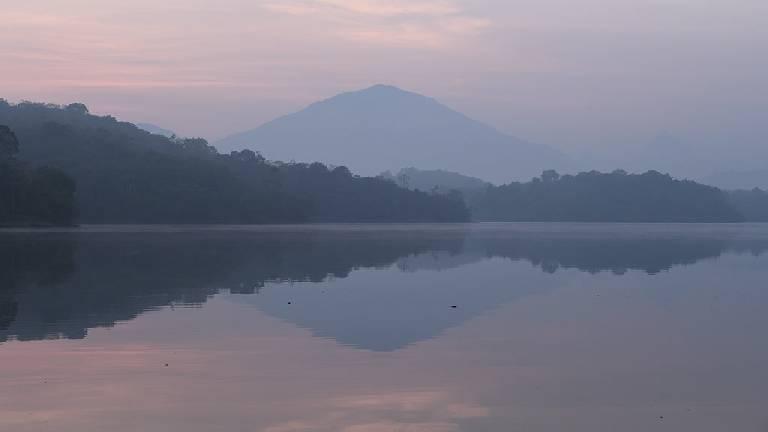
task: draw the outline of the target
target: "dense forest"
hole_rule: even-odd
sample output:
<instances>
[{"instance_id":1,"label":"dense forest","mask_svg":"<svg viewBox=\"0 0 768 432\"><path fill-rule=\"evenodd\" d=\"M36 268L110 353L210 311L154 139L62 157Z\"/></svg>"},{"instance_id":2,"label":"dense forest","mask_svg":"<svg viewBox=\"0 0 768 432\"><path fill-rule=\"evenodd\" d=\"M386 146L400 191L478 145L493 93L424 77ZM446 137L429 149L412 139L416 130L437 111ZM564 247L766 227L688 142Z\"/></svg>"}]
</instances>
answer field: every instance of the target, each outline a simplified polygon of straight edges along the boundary
<instances>
[{"instance_id":1,"label":"dense forest","mask_svg":"<svg viewBox=\"0 0 768 432\"><path fill-rule=\"evenodd\" d=\"M768 192L759 188L755 188L751 190L737 190L727 192L731 204L744 216L747 221L756 222L768 222Z\"/></svg>"},{"instance_id":2,"label":"dense forest","mask_svg":"<svg viewBox=\"0 0 768 432\"><path fill-rule=\"evenodd\" d=\"M469 219L468 209L459 197L407 190L383 179L354 176L346 167L327 167L319 162L313 164L269 162L255 152L246 150L225 155L220 154L203 139L181 139L152 134L109 116L94 116L81 103L62 106L33 103L10 104L0 99L0 124L8 125L22 143L18 156L20 160L57 169L72 177L77 185L78 221L84 223L222 223L241 224L266 223L343 222L443 222L465 221ZM72 183L61 178L52 182L62 188ZM50 177L59 172L46 169L39 174Z\"/></svg>"},{"instance_id":3,"label":"dense forest","mask_svg":"<svg viewBox=\"0 0 768 432\"><path fill-rule=\"evenodd\" d=\"M15 134L6 126L0 124L0 226L23 225L33 226L70 225L74 222L76 211L74 181L64 173L56 169L44 166L30 166L18 160L19 142Z\"/></svg>"},{"instance_id":4,"label":"dense forest","mask_svg":"<svg viewBox=\"0 0 768 432\"><path fill-rule=\"evenodd\" d=\"M488 187L466 195L475 219L483 221L565 221L588 222L741 222L746 219L730 202L727 194L716 188L685 180L677 180L668 175L652 171L641 174L631 174L618 170L611 173L590 172L560 176L556 171L547 171L530 182Z\"/></svg>"},{"instance_id":5,"label":"dense forest","mask_svg":"<svg viewBox=\"0 0 768 432\"><path fill-rule=\"evenodd\" d=\"M551 169L529 182L497 186L479 179L447 171L406 168L395 174L387 171L380 176L406 188L446 194L459 191L470 206L475 221L572 221L595 222L719 222L768 221L768 193L759 189L739 191L724 191L691 181L681 180L653 171L642 174L629 174L619 169L611 173L587 172L576 175L561 175Z\"/></svg>"},{"instance_id":6,"label":"dense forest","mask_svg":"<svg viewBox=\"0 0 768 432\"><path fill-rule=\"evenodd\" d=\"M442 170L422 170L412 167L410 168L404 168L394 174L390 170L380 174L380 177L395 182L400 186L408 189L434 192L441 193L449 193L454 190L464 193L486 188L490 183L478 178L468 176L453 172Z\"/></svg>"},{"instance_id":7,"label":"dense forest","mask_svg":"<svg viewBox=\"0 0 768 432\"><path fill-rule=\"evenodd\" d=\"M210 223L235 224L331 222L438 222L493 221L669 222L721 222L768 221L768 193L761 190L723 192L716 188L651 171L641 174L589 172L562 176L550 170L529 182L495 186L478 179L442 170L424 171L411 168L373 178L356 176L345 167L329 167L321 163L289 163L269 161L250 149L223 155L202 139L169 137L151 133L109 116L92 116L82 103L63 106L25 102L11 105L0 98L0 126L0 147L0 225L70 225L74 223Z\"/></svg>"}]
</instances>

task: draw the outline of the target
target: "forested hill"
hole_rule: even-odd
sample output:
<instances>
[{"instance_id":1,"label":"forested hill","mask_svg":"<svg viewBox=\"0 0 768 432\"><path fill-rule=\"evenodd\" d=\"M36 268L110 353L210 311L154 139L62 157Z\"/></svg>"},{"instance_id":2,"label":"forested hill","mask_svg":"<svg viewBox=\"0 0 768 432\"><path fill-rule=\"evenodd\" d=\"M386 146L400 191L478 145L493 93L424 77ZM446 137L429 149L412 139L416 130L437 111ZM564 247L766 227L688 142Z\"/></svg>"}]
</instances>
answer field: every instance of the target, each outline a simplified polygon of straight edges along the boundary
<instances>
[{"instance_id":1,"label":"forested hill","mask_svg":"<svg viewBox=\"0 0 768 432\"><path fill-rule=\"evenodd\" d=\"M58 168L73 178L77 186L77 204L80 223L234 223L369 222L425 222L464 221L470 218L465 204L455 197L407 190L383 179L356 177L345 167L330 168L320 163L306 164L271 163L252 151L233 152L229 155L221 155L203 139L174 139L150 133L109 116L93 116L82 103L62 106L32 103L9 104L0 99L0 124L8 126L19 139L19 160Z\"/></svg>"},{"instance_id":2,"label":"forested hill","mask_svg":"<svg viewBox=\"0 0 768 432\"><path fill-rule=\"evenodd\" d=\"M414 190L433 191L441 193L445 193L455 190L464 193L486 188L490 183L478 178L468 176L453 172L442 170L423 170L411 167L412 168L404 168L395 174L389 171L380 174L380 177L395 182L402 187Z\"/></svg>"},{"instance_id":3,"label":"forested hill","mask_svg":"<svg viewBox=\"0 0 768 432\"><path fill-rule=\"evenodd\" d=\"M0 226L36 226L69 225L73 224L76 213L75 198L75 185L71 178L59 170L43 166L31 166L18 160L19 143L15 134L6 126L0 124Z\"/></svg>"},{"instance_id":4,"label":"forested hill","mask_svg":"<svg viewBox=\"0 0 768 432\"><path fill-rule=\"evenodd\" d=\"M389 179L354 176L346 167L328 167L319 162L308 164L270 162L249 149L222 156L203 139L180 139L153 134L109 116L93 116L82 103L62 106L31 103L9 104L0 99L0 125L6 125L0 158L0 225L39 225L83 223L219 223L226 224L336 222L457 222L471 219L485 221L678 222L731 222L768 220L768 195L760 190L725 193L716 188L681 180L653 171L642 174L592 172L562 176L551 170L529 182L494 186L478 180L443 171L406 170ZM398 181L414 189L424 187L435 193L398 187Z\"/></svg>"},{"instance_id":5,"label":"forested hill","mask_svg":"<svg viewBox=\"0 0 768 432\"><path fill-rule=\"evenodd\" d=\"M754 222L768 222L768 191L758 188L754 188L750 190L736 190L727 192L731 204L745 217L747 221Z\"/></svg>"},{"instance_id":6,"label":"forested hill","mask_svg":"<svg viewBox=\"0 0 768 432\"><path fill-rule=\"evenodd\" d=\"M553 171L549 171L527 183L516 183L495 187L491 186L466 195L475 219L483 221L566 221L589 222L741 222L745 220L744 214L737 209L724 192L716 188L685 180L677 180L668 175L652 171L641 174L629 174L619 170L612 173L587 172L576 175L561 176Z\"/></svg>"}]
</instances>

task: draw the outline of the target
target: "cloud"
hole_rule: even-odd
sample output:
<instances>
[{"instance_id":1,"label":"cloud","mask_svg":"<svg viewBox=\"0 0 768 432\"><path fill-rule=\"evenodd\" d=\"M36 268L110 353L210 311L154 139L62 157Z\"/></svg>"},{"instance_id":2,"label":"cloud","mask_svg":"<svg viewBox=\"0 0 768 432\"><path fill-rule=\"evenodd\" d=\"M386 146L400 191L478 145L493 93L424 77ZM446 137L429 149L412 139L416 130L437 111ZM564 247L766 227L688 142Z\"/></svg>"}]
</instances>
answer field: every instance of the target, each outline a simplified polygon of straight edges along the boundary
<instances>
[{"instance_id":1,"label":"cloud","mask_svg":"<svg viewBox=\"0 0 768 432\"><path fill-rule=\"evenodd\" d=\"M429 15L436 16L461 14L461 9L454 4L443 1L393 1L371 0L317 0L318 3L332 6L352 12L369 15L386 16L419 15Z\"/></svg>"},{"instance_id":2,"label":"cloud","mask_svg":"<svg viewBox=\"0 0 768 432\"><path fill-rule=\"evenodd\" d=\"M292 14L301 15L320 11L343 12L365 15L388 17L425 15L430 16L456 15L462 13L462 9L452 3L444 1L397 1L363 0L289 0L287 1L265 3L264 7L271 10Z\"/></svg>"},{"instance_id":3,"label":"cloud","mask_svg":"<svg viewBox=\"0 0 768 432\"><path fill-rule=\"evenodd\" d=\"M380 422L370 424L354 425L343 429L343 432L459 432L460 430L456 424L435 422L421 422L413 423L391 422Z\"/></svg>"},{"instance_id":4,"label":"cloud","mask_svg":"<svg viewBox=\"0 0 768 432\"><path fill-rule=\"evenodd\" d=\"M323 414L313 419L293 420L275 424L266 428L266 432L328 432L333 431L356 432L456 432L460 430L458 420L489 417L489 408L459 400L456 395L445 391L402 391L351 395L327 400L319 408Z\"/></svg>"},{"instance_id":5,"label":"cloud","mask_svg":"<svg viewBox=\"0 0 768 432\"><path fill-rule=\"evenodd\" d=\"M461 37L476 33L490 26L492 22L485 18L470 15L454 1L354 0L289 0L280 2L268 2L263 4L264 9L286 15L311 17L313 24L328 22L333 23L331 34L343 39L359 43L419 48L437 48L444 47Z\"/></svg>"}]
</instances>

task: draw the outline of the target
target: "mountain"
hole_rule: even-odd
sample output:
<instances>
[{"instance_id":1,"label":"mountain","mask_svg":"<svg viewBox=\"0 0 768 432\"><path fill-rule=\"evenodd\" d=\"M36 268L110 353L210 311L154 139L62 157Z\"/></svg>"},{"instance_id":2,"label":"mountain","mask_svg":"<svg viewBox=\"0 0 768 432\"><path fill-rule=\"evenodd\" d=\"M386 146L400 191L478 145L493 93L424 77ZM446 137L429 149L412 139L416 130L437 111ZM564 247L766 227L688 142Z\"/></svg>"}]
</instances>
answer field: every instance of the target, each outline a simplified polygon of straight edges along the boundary
<instances>
[{"instance_id":1,"label":"mountain","mask_svg":"<svg viewBox=\"0 0 768 432\"><path fill-rule=\"evenodd\" d=\"M168 138L178 135L173 131L169 130L150 123L134 123L138 128L153 134L164 136Z\"/></svg>"},{"instance_id":2,"label":"mountain","mask_svg":"<svg viewBox=\"0 0 768 432\"><path fill-rule=\"evenodd\" d=\"M517 180L527 180L547 169L568 170L566 157L552 148L527 142L505 134L487 125L472 119L430 98L390 86L377 85L360 91L345 93L313 104L301 111L278 118L255 129L230 136L214 144L218 149L225 152L247 148L260 152L269 159L289 161L321 160L331 164L348 166L363 174L374 175L387 170L410 166L426 169L441 169L463 173L501 183Z\"/></svg>"},{"instance_id":3,"label":"mountain","mask_svg":"<svg viewBox=\"0 0 768 432\"><path fill-rule=\"evenodd\" d=\"M379 176L388 180L393 181L402 187L414 190L429 191L435 191L439 193L447 193L452 190L456 190L462 192L472 192L484 189L492 184L476 177L472 177L457 173L443 170L421 170L414 168L405 168L394 174L388 170Z\"/></svg>"}]
</instances>

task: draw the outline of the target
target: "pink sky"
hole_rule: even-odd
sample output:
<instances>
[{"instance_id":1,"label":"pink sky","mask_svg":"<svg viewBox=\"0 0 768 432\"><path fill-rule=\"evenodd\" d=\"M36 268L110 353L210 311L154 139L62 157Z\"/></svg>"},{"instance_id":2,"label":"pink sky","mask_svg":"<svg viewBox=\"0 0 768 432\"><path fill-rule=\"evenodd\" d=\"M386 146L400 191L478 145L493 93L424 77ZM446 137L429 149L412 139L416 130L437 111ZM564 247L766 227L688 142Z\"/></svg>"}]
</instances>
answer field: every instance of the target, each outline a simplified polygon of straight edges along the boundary
<instances>
[{"instance_id":1,"label":"pink sky","mask_svg":"<svg viewBox=\"0 0 768 432\"><path fill-rule=\"evenodd\" d=\"M765 108L768 61L760 54L768 37L764 16L768 16L768 4L761 0L580 0L577 5L571 0L216 0L40 0L5 2L0 13L0 56L3 60L0 96L11 101L30 100L63 103L83 101L96 113L109 113L130 121L151 122L186 135L198 135L213 139L254 126L321 98L378 83L392 84L437 98L481 120L528 139L569 148L591 148L647 138L662 132L711 136L724 142L737 130L748 140L765 137L766 127L757 112Z\"/></svg>"}]
</instances>

